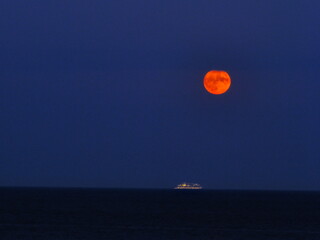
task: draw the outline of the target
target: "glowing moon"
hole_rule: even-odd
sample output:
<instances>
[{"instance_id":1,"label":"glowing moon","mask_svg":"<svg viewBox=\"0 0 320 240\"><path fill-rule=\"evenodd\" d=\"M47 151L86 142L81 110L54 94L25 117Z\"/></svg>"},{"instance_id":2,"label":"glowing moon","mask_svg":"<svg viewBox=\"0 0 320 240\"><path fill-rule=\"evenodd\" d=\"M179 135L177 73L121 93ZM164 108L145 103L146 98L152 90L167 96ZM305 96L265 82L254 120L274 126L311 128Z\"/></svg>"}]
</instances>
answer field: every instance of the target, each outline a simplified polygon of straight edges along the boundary
<instances>
[{"instance_id":1,"label":"glowing moon","mask_svg":"<svg viewBox=\"0 0 320 240\"><path fill-rule=\"evenodd\" d=\"M217 95L225 93L230 87L231 83L231 79L228 73L224 71L220 71L212 70L207 73L204 78L204 86L207 91L213 94L215 94Z\"/></svg>"}]
</instances>

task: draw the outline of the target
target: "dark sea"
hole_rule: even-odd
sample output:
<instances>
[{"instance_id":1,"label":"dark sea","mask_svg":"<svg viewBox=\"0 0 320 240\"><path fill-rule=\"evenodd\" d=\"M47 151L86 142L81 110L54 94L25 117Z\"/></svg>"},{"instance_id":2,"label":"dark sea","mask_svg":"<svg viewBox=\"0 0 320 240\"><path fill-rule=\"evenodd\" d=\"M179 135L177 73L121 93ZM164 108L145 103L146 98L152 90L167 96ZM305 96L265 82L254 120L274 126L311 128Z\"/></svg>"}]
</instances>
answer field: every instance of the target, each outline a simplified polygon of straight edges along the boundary
<instances>
[{"instance_id":1,"label":"dark sea","mask_svg":"<svg viewBox=\"0 0 320 240\"><path fill-rule=\"evenodd\" d=\"M320 192L283 192L261 191L224 191L202 190L136 190L114 189L71 189L37 188L0 188L0 240L32 240L36 239L47 240L92 240L101 239L170 240L191 239L204 240L208 239L223 240L275 240L320 239Z\"/></svg>"}]
</instances>

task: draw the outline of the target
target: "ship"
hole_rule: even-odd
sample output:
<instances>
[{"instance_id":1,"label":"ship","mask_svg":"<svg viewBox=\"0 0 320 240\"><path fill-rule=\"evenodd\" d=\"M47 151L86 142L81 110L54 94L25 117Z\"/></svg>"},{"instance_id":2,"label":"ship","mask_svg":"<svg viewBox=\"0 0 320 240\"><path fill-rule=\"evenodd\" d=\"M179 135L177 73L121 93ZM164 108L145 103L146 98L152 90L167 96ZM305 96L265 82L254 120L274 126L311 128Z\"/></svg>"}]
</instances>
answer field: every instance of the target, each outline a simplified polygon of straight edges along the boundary
<instances>
[{"instance_id":1,"label":"ship","mask_svg":"<svg viewBox=\"0 0 320 240\"><path fill-rule=\"evenodd\" d=\"M191 190L196 189L202 189L202 186L200 184L196 183L189 183L183 182L185 183L182 183L176 186L174 189L193 189Z\"/></svg>"}]
</instances>

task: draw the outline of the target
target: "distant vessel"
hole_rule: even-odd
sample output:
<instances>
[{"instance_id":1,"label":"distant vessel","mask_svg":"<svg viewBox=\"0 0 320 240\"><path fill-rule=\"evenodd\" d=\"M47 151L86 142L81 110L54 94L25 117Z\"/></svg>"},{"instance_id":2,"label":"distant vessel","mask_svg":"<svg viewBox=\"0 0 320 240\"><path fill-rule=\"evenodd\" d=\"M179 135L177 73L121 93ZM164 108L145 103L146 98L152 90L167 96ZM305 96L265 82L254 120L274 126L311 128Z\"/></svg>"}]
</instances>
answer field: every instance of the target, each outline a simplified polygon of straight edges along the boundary
<instances>
[{"instance_id":1,"label":"distant vessel","mask_svg":"<svg viewBox=\"0 0 320 240\"><path fill-rule=\"evenodd\" d=\"M202 185L201 187L200 184L194 183L184 183L186 182L182 183L176 186L174 189L202 189Z\"/></svg>"}]
</instances>

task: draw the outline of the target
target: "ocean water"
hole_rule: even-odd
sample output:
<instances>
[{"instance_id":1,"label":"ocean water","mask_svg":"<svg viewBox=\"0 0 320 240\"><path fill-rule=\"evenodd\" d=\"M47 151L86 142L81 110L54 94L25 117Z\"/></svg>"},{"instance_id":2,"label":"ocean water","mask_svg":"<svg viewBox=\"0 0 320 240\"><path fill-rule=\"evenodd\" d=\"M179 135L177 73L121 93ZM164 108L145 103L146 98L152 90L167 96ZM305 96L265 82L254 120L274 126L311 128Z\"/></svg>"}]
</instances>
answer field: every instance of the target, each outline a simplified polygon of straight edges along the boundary
<instances>
[{"instance_id":1,"label":"ocean water","mask_svg":"<svg viewBox=\"0 0 320 240\"><path fill-rule=\"evenodd\" d=\"M47 240L67 240L126 239L147 240L157 239L168 240L191 239L204 240L208 239L221 240L264 240L268 239L287 240L309 239L314 240L320 239L320 193L314 192L283 192L261 191L222 191L200 190L168 190L72 189L25 188L0 188L0 240L32 240L36 239Z\"/></svg>"}]
</instances>

